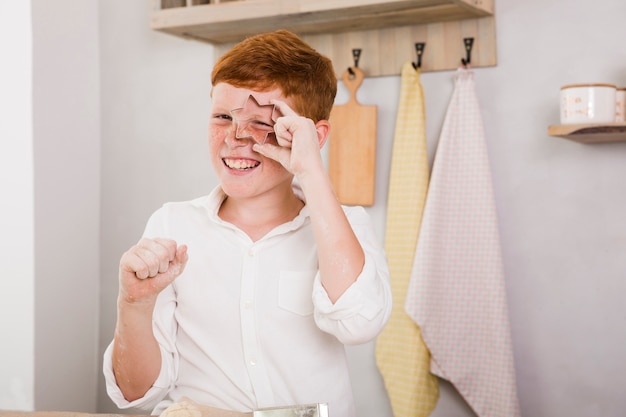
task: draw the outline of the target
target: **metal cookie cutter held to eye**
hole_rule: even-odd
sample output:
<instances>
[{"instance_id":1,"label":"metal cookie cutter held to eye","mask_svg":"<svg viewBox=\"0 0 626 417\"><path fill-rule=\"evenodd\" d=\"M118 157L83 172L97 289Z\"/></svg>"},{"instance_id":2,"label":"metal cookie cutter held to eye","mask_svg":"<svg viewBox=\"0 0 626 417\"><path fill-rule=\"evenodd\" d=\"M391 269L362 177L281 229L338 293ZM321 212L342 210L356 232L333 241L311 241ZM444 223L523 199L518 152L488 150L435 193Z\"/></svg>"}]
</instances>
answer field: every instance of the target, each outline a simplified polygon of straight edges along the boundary
<instances>
[{"instance_id":1,"label":"metal cookie cutter held to eye","mask_svg":"<svg viewBox=\"0 0 626 417\"><path fill-rule=\"evenodd\" d=\"M233 109L230 112L233 120L237 125L235 134L235 138L240 139L252 138L256 142L260 144L264 144L270 135L275 135L274 128L276 118L276 114L275 104L270 104L260 105L253 95L249 95L242 107Z\"/></svg>"}]
</instances>

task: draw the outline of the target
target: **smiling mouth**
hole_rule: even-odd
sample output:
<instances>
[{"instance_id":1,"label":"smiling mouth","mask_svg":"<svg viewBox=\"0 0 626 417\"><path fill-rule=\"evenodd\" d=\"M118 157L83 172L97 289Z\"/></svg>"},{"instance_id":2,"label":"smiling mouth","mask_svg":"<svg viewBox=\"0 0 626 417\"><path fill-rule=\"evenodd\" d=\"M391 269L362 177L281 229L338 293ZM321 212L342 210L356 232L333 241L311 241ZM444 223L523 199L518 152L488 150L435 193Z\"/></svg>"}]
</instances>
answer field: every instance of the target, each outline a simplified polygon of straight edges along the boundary
<instances>
[{"instance_id":1,"label":"smiling mouth","mask_svg":"<svg viewBox=\"0 0 626 417\"><path fill-rule=\"evenodd\" d=\"M259 161L250 160L246 159L238 159L224 158L223 161L225 165L229 168L237 170L247 170L255 168L260 165Z\"/></svg>"}]
</instances>

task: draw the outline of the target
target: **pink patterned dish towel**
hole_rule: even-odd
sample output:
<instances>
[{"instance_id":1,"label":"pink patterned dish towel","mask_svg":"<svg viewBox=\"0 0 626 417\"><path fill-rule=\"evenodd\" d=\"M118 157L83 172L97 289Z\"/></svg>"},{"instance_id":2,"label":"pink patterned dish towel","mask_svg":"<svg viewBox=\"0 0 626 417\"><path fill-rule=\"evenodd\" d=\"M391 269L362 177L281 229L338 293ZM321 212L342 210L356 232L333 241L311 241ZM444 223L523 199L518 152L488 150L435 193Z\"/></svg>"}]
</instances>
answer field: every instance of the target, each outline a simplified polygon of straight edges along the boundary
<instances>
[{"instance_id":1,"label":"pink patterned dish towel","mask_svg":"<svg viewBox=\"0 0 626 417\"><path fill-rule=\"evenodd\" d=\"M513 356L496 212L488 157L479 105L476 95L473 71L460 67L455 74L455 88L445 119L435 157L405 307L407 312L421 329L424 341L431 353L431 372L452 383L479 417L520 417L516 386Z\"/></svg>"}]
</instances>

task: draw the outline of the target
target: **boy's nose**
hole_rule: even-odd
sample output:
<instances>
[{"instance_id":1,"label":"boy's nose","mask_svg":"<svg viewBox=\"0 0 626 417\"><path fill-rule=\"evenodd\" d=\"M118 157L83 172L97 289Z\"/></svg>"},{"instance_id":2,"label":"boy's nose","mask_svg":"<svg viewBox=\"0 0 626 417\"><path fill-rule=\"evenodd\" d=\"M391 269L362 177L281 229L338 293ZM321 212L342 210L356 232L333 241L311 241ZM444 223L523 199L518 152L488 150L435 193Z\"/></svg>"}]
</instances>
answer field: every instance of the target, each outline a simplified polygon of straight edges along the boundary
<instances>
[{"instance_id":1,"label":"boy's nose","mask_svg":"<svg viewBox=\"0 0 626 417\"><path fill-rule=\"evenodd\" d=\"M233 147L245 145L250 138L242 137L237 135L238 129L238 123L234 120L227 134L225 140L229 145Z\"/></svg>"}]
</instances>

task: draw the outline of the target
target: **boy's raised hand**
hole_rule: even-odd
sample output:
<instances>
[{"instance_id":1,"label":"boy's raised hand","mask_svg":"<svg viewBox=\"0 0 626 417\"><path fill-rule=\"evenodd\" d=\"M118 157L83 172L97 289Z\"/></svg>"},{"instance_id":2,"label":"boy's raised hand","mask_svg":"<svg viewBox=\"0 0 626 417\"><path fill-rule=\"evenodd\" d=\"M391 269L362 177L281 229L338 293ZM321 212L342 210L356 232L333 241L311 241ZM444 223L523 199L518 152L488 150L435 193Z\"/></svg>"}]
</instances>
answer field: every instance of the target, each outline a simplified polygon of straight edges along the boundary
<instances>
[{"instance_id":1,"label":"boy's raised hand","mask_svg":"<svg viewBox=\"0 0 626 417\"><path fill-rule=\"evenodd\" d=\"M255 144L253 148L256 152L279 162L289 171L296 176L303 174L312 170L323 169L323 162L321 158L320 149L323 145L328 133L329 125L327 121L321 121L316 124L310 119L299 115L284 102L279 100L271 100L281 115L275 122L274 129L278 146L268 143L262 144Z\"/></svg>"},{"instance_id":2,"label":"boy's raised hand","mask_svg":"<svg viewBox=\"0 0 626 417\"><path fill-rule=\"evenodd\" d=\"M120 291L121 300L128 303L147 302L154 302L158 294L168 285L182 273L188 260L187 249L186 245L179 245L172 239L153 239L143 238L135 245L125 252L120 261L119 271Z\"/></svg>"}]
</instances>

